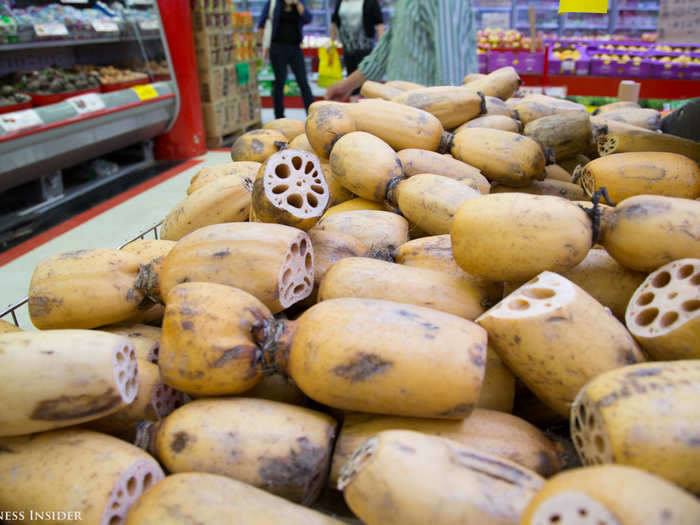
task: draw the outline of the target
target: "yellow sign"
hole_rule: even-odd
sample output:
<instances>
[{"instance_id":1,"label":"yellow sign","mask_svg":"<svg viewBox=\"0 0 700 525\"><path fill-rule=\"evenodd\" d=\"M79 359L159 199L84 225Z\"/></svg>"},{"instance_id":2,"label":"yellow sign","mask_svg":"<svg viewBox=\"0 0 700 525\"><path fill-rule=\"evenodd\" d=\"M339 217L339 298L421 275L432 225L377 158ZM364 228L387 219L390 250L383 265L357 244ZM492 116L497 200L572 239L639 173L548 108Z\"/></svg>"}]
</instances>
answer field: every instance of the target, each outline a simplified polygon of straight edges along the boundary
<instances>
[{"instance_id":1,"label":"yellow sign","mask_svg":"<svg viewBox=\"0 0 700 525\"><path fill-rule=\"evenodd\" d=\"M134 90L141 101L156 98L159 96L158 92L150 85L139 85L141 86L136 86L132 88Z\"/></svg>"},{"instance_id":2,"label":"yellow sign","mask_svg":"<svg viewBox=\"0 0 700 525\"><path fill-rule=\"evenodd\" d=\"M559 13L565 13L569 12L580 13L608 13L608 0L560 0Z\"/></svg>"}]
</instances>

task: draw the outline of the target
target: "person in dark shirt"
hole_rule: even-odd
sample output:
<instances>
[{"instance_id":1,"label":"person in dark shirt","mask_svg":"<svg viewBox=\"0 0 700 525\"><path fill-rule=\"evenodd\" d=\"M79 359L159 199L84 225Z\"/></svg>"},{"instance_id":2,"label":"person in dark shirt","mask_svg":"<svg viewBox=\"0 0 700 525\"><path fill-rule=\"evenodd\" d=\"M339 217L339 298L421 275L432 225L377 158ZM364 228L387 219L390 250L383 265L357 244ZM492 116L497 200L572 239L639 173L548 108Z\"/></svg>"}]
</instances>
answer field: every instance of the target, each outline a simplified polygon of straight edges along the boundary
<instances>
[{"instance_id":1,"label":"person in dark shirt","mask_svg":"<svg viewBox=\"0 0 700 525\"><path fill-rule=\"evenodd\" d=\"M272 16L272 29L269 56L275 78L274 82L273 95L275 118L284 118L284 87L287 77L287 68L290 66L300 89L304 105L307 111L314 99L308 82L303 54L300 45L302 41L302 26L310 22L312 18L304 3L304 0L275 0ZM268 0L263 10L258 24L259 40L262 40L262 31L270 13L270 4L272 0Z\"/></svg>"}]
</instances>

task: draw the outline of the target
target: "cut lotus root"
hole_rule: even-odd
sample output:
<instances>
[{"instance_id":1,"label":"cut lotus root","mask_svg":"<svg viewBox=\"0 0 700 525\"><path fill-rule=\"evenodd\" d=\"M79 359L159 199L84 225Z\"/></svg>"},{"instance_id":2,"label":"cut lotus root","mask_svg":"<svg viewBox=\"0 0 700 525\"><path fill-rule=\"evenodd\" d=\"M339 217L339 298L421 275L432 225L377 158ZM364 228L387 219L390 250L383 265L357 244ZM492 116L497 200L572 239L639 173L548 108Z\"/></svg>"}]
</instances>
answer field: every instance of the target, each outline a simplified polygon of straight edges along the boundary
<instances>
[{"instance_id":1,"label":"cut lotus root","mask_svg":"<svg viewBox=\"0 0 700 525\"><path fill-rule=\"evenodd\" d=\"M574 401L571 411L571 435L578 455L584 465L606 464L614 462L613 452L604 418L594 401L586 395L584 388Z\"/></svg>"},{"instance_id":2,"label":"cut lotus root","mask_svg":"<svg viewBox=\"0 0 700 525\"><path fill-rule=\"evenodd\" d=\"M575 294L575 289L571 282L557 274L552 272L543 272L509 295L488 313L495 317L502 318L515 318L519 319L543 315L563 306L567 305L573 301Z\"/></svg>"},{"instance_id":3,"label":"cut lotus root","mask_svg":"<svg viewBox=\"0 0 700 525\"><path fill-rule=\"evenodd\" d=\"M578 491L566 491L560 492L541 502L533 514L529 525L621 525L617 518L602 503L585 493Z\"/></svg>"},{"instance_id":4,"label":"cut lotus root","mask_svg":"<svg viewBox=\"0 0 700 525\"><path fill-rule=\"evenodd\" d=\"M595 178L592 171L586 167L579 165L575 169L573 173L573 180L578 181L584 191L588 197L592 197L596 191L596 183Z\"/></svg>"},{"instance_id":5,"label":"cut lotus root","mask_svg":"<svg viewBox=\"0 0 700 525\"><path fill-rule=\"evenodd\" d=\"M139 459L132 463L122 474L110 493L101 519L101 525L124 525L130 507L137 501L144 491L165 477L155 461L147 459Z\"/></svg>"},{"instance_id":6,"label":"cut lotus root","mask_svg":"<svg viewBox=\"0 0 700 525\"><path fill-rule=\"evenodd\" d=\"M115 383L124 403L129 404L133 402L138 392L138 369L136 355L133 345L128 343L116 348L113 358Z\"/></svg>"},{"instance_id":7,"label":"cut lotus root","mask_svg":"<svg viewBox=\"0 0 700 525\"><path fill-rule=\"evenodd\" d=\"M314 267L313 252L310 240L308 235L304 234L300 238L292 243L286 254L280 271L278 283L279 297L279 302L282 307L286 308L305 298L310 295L313 289L314 279Z\"/></svg>"},{"instance_id":8,"label":"cut lotus root","mask_svg":"<svg viewBox=\"0 0 700 525\"><path fill-rule=\"evenodd\" d=\"M651 273L633 295L628 305L625 317L627 328L645 350L656 360L693 359L700 358L700 279L700 259L687 258L675 261L666 265Z\"/></svg>"},{"instance_id":9,"label":"cut lotus root","mask_svg":"<svg viewBox=\"0 0 700 525\"><path fill-rule=\"evenodd\" d=\"M307 151L286 149L271 156L265 164L262 175L257 178L253 186L252 204L255 217L258 221L281 223L307 230L316 224L327 208L330 200L330 192L317 156Z\"/></svg>"},{"instance_id":10,"label":"cut lotus root","mask_svg":"<svg viewBox=\"0 0 700 525\"><path fill-rule=\"evenodd\" d=\"M607 155L615 153L618 145L619 141L617 137L605 135L598 136L597 143L598 151L601 156Z\"/></svg>"},{"instance_id":11,"label":"cut lotus root","mask_svg":"<svg viewBox=\"0 0 700 525\"><path fill-rule=\"evenodd\" d=\"M354 451L351 457L345 465L341 469L337 487L341 491L345 489L355 477L358 472L371 460L378 447L378 439L374 437L368 440Z\"/></svg>"},{"instance_id":12,"label":"cut lotus root","mask_svg":"<svg viewBox=\"0 0 700 525\"><path fill-rule=\"evenodd\" d=\"M153 390L151 400L151 406L158 420L167 416L184 402L184 397L183 393L160 381L159 381Z\"/></svg>"}]
</instances>

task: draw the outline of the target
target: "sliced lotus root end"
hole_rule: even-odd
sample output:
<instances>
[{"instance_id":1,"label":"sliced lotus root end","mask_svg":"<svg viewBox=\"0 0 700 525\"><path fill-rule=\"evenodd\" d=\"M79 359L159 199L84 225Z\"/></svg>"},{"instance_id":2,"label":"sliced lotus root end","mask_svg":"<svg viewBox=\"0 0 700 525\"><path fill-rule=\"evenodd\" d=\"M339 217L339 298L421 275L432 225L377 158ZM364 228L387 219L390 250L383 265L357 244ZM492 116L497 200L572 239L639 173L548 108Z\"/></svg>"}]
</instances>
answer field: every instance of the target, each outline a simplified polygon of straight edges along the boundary
<instances>
[{"instance_id":1,"label":"sliced lotus root end","mask_svg":"<svg viewBox=\"0 0 700 525\"><path fill-rule=\"evenodd\" d=\"M124 471L110 493L101 520L101 525L121 525L125 523L129 509L138 499L144 491L164 478L163 472L155 461L144 458L134 462Z\"/></svg>"},{"instance_id":2,"label":"sliced lotus root end","mask_svg":"<svg viewBox=\"0 0 700 525\"><path fill-rule=\"evenodd\" d=\"M567 279L553 272L545 272L532 279L506 297L495 307L488 312L489 316L500 318L524 318L543 315L569 304L573 301L575 294L574 286Z\"/></svg>"},{"instance_id":3,"label":"sliced lotus root end","mask_svg":"<svg viewBox=\"0 0 700 525\"><path fill-rule=\"evenodd\" d=\"M700 316L700 259L679 259L662 267L648 276L632 297L627 308L625 319L628 329L634 336L648 339L668 335L691 322L695 322Z\"/></svg>"},{"instance_id":4,"label":"sliced lotus root end","mask_svg":"<svg viewBox=\"0 0 700 525\"><path fill-rule=\"evenodd\" d=\"M622 525L610 510L597 500L582 491L564 491L556 494L540 503L530 519L530 525Z\"/></svg>"},{"instance_id":5,"label":"sliced lotus root end","mask_svg":"<svg viewBox=\"0 0 700 525\"><path fill-rule=\"evenodd\" d=\"M362 469L372 458L378 447L378 439L374 437L368 440L354 451L351 457L345 465L341 469L337 486L338 490L344 490Z\"/></svg>"},{"instance_id":6,"label":"sliced lotus root end","mask_svg":"<svg viewBox=\"0 0 700 525\"><path fill-rule=\"evenodd\" d=\"M151 347L148 352L146 356L146 360L154 364L158 364L158 360L160 347L160 342L155 342Z\"/></svg>"},{"instance_id":7,"label":"sliced lotus root end","mask_svg":"<svg viewBox=\"0 0 700 525\"><path fill-rule=\"evenodd\" d=\"M600 155L607 155L615 153L619 142L617 138L612 136L603 135L598 138L598 150Z\"/></svg>"},{"instance_id":8,"label":"sliced lotus root end","mask_svg":"<svg viewBox=\"0 0 700 525\"><path fill-rule=\"evenodd\" d=\"M328 205L330 197L330 192L317 156L307 151L287 149L275 154L268 159L263 177L263 185L265 196L270 203L277 208L285 211L295 217L302 219L321 217Z\"/></svg>"},{"instance_id":9,"label":"sliced lotus root end","mask_svg":"<svg viewBox=\"0 0 700 525\"><path fill-rule=\"evenodd\" d=\"M114 370L114 376L118 391L121 396L124 403L129 404L134 401L138 392L138 370L136 354L133 345L128 342L116 348L113 356Z\"/></svg>"},{"instance_id":10,"label":"sliced lotus root end","mask_svg":"<svg viewBox=\"0 0 700 525\"><path fill-rule=\"evenodd\" d=\"M282 307L286 308L305 298L310 295L313 289L314 277L314 260L311 242L307 234L303 233L293 242L285 255L284 261L280 272L278 281L279 301Z\"/></svg>"},{"instance_id":11,"label":"sliced lotus root end","mask_svg":"<svg viewBox=\"0 0 700 525\"><path fill-rule=\"evenodd\" d=\"M584 465L594 465L605 464L614 462L612 451L605 422L601 413L595 402L589 398L584 389L579 393L572 406L570 420L570 427L572 439L578 455Z\"/></svg>"},{"instance_id":12,"label":"sliced lotus root end","mask_svg":"<svg viewBox=\"0 0 700 525\"><path fill-rule=\"evenodd\" d=\"M158 420L167 416L184 403L183 393L159 381L152 392L151 402L151 406Z\"/></svg>"}]
</instances>

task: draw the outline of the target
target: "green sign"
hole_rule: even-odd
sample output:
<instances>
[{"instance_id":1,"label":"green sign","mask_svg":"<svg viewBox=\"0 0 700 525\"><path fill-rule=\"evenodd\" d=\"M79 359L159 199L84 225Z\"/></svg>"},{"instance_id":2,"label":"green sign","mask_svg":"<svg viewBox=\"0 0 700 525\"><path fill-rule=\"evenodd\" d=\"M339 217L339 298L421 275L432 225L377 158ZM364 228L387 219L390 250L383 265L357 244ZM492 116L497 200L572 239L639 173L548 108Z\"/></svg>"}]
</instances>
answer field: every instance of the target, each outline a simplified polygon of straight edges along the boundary
<instances>
[{"instance_id":1,"label":"green sign","mask_svg":"<svg viewBox=\"0 0 700 525\"><path fill-rule=\"evenodd\" d=\"M238 80L238 85L244 85L248 84L250 75L249 63L245 62L236 64L236 69Z\"/></svg>"}]
</instances>

